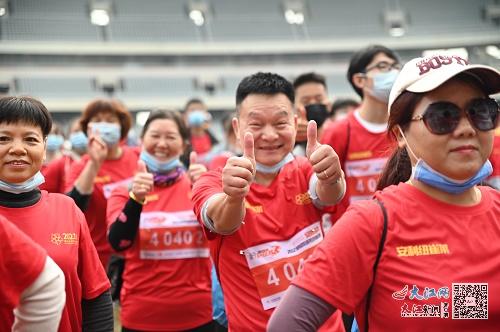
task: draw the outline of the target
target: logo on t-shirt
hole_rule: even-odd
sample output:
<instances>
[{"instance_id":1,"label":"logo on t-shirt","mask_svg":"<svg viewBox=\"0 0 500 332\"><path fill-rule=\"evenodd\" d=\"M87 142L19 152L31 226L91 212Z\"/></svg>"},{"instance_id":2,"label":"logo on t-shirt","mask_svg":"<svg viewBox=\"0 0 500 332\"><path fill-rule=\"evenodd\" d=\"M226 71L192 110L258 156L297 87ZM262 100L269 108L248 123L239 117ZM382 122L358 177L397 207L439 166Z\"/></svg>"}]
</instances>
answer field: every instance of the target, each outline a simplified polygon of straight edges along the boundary
<instances>
[{"instance_id":1,"label":"logo on t-shirt","mask_svg":"<svg viewBox=\"0 0 500 332\"><path fill-rule=\"evenodd\" d=\"M372 157L373 153L371 150L367 150L365 151L358 151L349 153L347 159L352 160L364 159Z\"/></svg>"},{"instance_id":2,"label":"logo on t-shirt","mask_svg":"<svg viewBox=\"0 0 500 332\"><path fill-rule=\"evenodd\" d=\"M56 245L77 245L78 243L78 236L77 234L72 232L67 232L69 233L53 233L52 232L50 242Z\"/></svg>"},{"instance_id":3,"label":"logo on t-shirt","mask_svg":"<svg viewBox=\"0 0 500 332\"><path fill-rule=\"evenodd\" d=\"M98 183L100 184L105 183L109 183L111 181L111 177L109 175L105 175L103 176L96 176L94 182L94 183Z\"/></svg>"},{"instance_id":4,"label":"logo on t-shirt","mask_svg":"<svg viewBox=\"0 0 500 332\"><path fill-rule=\"evenodd\" d=\"M245 202L245 208L250 210L254 213L258 213L259 214L263 213L263 206L261 205L251 205L246 199Z\"/></svg>"},{"instance_id":5,"label":"logo on t-shirt","mask_svg":"<svg viewBox=\"0 0 500 332\"><path fill-rule=\"evenodd\" d=\"M444 254L449 255L450 253L448 246L448 244L424 244L420 245L398 246L397 245L396 250L398 257L409 257L418 256L439 255Z\"/></svg>"},{"instance_id":6,"label":"logo on t-shirt","mask_svg":"<svg viewBox=\"0 0 500 332\"><path fill-rule=\"evenodd\" d=\"M304 192L306 193L297 194L295 197L295 203L298 205L304 205L311 204L312 202L311 198L308 192Z\"/></svg>"}]
</instances>

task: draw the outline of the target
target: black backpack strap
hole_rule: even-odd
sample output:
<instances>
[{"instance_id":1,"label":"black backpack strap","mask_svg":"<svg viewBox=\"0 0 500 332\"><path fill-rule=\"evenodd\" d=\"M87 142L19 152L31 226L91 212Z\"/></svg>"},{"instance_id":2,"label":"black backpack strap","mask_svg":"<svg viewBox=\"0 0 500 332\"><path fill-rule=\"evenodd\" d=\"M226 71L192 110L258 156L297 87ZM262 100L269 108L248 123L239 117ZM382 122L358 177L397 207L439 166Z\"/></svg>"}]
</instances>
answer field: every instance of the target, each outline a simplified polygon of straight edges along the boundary
<instances>
[{"instance_id":1,"label":"black backpack strap","mask_svg":"<svg viewBox=\"0 0 500 332\"><path fill-rule=\"evenodd\" d=\"M366 298L365 319L365 332L368 332L369 326L368 321L368 317L370 306L372 291L376 275L378 264L380 260L384 247L386 239L387 234L388 222L387 213L385 208L382 202L375 198L375 202L380 206L383 214L383 226L382 235L380 240L377 254L375 262L373 268L373 277L372 282L368 290Z\"/></svg>"}]
</instances>

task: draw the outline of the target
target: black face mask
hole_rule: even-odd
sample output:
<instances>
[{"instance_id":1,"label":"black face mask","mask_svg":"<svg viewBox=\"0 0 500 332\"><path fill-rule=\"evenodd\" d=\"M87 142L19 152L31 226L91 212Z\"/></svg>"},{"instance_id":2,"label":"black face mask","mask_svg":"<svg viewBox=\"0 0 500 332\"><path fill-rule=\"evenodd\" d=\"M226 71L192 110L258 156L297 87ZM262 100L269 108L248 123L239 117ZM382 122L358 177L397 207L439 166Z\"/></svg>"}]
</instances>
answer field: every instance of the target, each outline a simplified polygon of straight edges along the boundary
<instances>
[{"instance_id":1,"label":"black face mask","mask_svg":"<svg viewBox=\"0 0 500 332\"><path fill-rule=\"evenodd\" d=\"M306 113L306 117L308 121L313 120L317 123L318 128L322 126L322 125L329 116L329 113L327 109L327 106L323 104L311 104L306 106L305 107Z\"/></svg>"}]
</instances>

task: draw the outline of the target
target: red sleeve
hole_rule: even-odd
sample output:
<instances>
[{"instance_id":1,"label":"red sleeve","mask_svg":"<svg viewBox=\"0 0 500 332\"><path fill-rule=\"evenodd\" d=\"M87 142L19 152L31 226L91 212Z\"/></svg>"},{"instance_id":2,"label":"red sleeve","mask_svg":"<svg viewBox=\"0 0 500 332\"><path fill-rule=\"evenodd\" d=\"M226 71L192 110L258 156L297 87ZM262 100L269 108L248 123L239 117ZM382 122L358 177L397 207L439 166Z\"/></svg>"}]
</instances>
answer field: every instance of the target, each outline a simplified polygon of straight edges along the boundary
<instances>
[{"instance_id":1,"label":"red sleeve","mask_svg":"<svg viewBox=\"0 0 500 332\"><path fill-rule=\"evenodd\" d=\"M215 156L209 164L208 169L210 170L214 170L218 168L223 168L226 164L227 160L231 157L231 154L227 152L222 153L222 154Z\"/></svg>"},{"instance_id":2,"label":"red sleeve","mask_svg":"<svg viewBox=\"0 0 500 332\"><path fill-rule=\"evenodd\" d=\"M204 225L201 218L201 209L206 200L215 194L223 192L222 187L222 169L216 169L218 170L209 171L203 174L195 183L193 187L193 197L192 199L194 207L194 212L199 222L204 230L206 235L209 240L213 239L216 235L208 231Z\"/></svg>"},{"instance_id":3,"label":"red sleeve","mask_svg":"<svg viewBox=\"0 0 500 332\"><path fill-rule=\"evenodd\" d=\"M82 298L87 300L95 298L100 295L105 291L110 288L110 284L108 278L100 260L95 247L90 236L90 233L84 215L75 205L75 218L77 218L80 225L79 252L78 267L78 273L82 288Z\"/></svg>"},{"instance_id":4,"label":"red sleeve","mask_svg":"<svg viewBox=\"0 0 500 332\"><path fill-rule=\"evenodd\" d=\"M320 141L323 144L327 144L333 147L338 156L342 166L347 156L344 155L346 151L347 142L348 136L347 138L348 132L347 132L349 117L332 123L323 131Z\"/></svg>"},{"instance_id":5,"label":"red sleeve","mask_svg":"<svg viewBox=\"0 0 500 332\"><path fill-rule=\"evenodd\" d=\"M118 187L113 191L107 201L106 218L107 226L109 231L109 226L114 222L123 210L126 204L129 199L129 193L127 188L123 187Z\"/></svg>"},{"instance_id":6,"label":"red sleeve","mask_svg":"<svg viewBox=\"0 0 500 332\"><path fill-rule=\"evenodd\" d=\"M361 201L351 206L327 234L324 241L319 245L305 263L304 269L292 283L314 294L344 312L352 313L362 302L372 281L373 267L375 261L382 232L383 222L383 216L379 205L373 201Z\"/></svg>"},{"instance_id":7,"label":"red sleeve","mask_svg":"<svg viewBox=\"0 0 500 332\"><path fill-rule=\"evenodd\" d=\"M34 282L44 268L46 257L46 251L43 249L8 220L0 216L0 278L1 282L0 291L0 303L6 302L9 306L13 308L17 306L19 302L21 293Z\"/></svg>"},{"instance_id":8,"label":"red sleeve","mask_svg":"<svg viewBox=\"0 0 500 332\"><path fill-rule=\"evenodd\" d=\"M62 193L61 188L63 187L64 177L64 169L66 157L63 156L55 160L50 163L45 167L41 171L45 178L45 182L39 187L41 190L45 190L52 193Z\"/></svg>"},{"instance_id":9,"label":"red sleeve","mask_svg":"<svg viewBox=\"0 0 500 332\"><path fill-rule=\"evenodd\" d=\"M74 184L88 161L89 160L88 155L83 156L79 161L72 163L69 171L65 178L64 190L64 194L70 191L74 186Z\"/></svg>"}]
</instances>

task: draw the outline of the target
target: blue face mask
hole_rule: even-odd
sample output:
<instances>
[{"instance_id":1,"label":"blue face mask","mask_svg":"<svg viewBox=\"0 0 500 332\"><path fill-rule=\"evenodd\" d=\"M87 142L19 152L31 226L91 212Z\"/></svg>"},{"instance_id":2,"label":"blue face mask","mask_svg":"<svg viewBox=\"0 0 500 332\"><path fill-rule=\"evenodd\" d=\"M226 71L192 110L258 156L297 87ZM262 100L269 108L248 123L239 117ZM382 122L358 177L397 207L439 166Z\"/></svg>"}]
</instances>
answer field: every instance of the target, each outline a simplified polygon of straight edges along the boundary
<instances>
[{"instance_id":1,"label":"blue face mask","mask_svg":"<svg viewBox=\"0 0 500 332\"><path fill-rule=\"evenodd\" d=\"M205 112L197 110L193 111L188 114L188 125L191 127L200 127L207 121L207 117Z\"/></svg>"},{"instance_id":2,"label":"blue face mask","mask_svg":"<svg viewBox=\"0 0 500 332\"><path fill-rule=\"evenodd\" d=\"M72 149L79 151L84 151L87 149L88 139L86 135L81 131L79 131L71 134L69 139L72 147Z\"/></svg>"},{"instance_id":3,"label":"blue face mask","mask_svg":"<svg viewBox=\"0 0 500 332\"><path fill-rule=\"evenodd\" d=\"M114 146L120 141L121 135L121 127L119 124L107 122L96 122L91 124L92 131L94 132L97 130L101 139L106 143L108 147Z\"/></svg>"},{"instance_id":4,"label":"blue face mask","mask_svg":"<svg viewBox=\"0 0 500 332\"><path fill-rule=\"evenodd\" d=\"M19 194L31 191L35 189L40 185L45 182L44 177L39 170L33 177L22 183L15 184L13 183L8 183L0 180L0 190L11 193L15 194Z\"/></svg>"},{"instance_id":5,"label":"blue face mask","mask_svg":"<svg viewBox=\"0 0 500 332\"><path fill-rule=\"evenodd\" d=\"M488 160L486 161L475 175L466 180L458 180L452 179L435 170L422 159L417 157L413 152L401 128L399 126L399 130L407 146L408 150L417 161L414 167L413 165L411 178L413 178L432 187L451 194L458 194L462 193L478 184L488 177L493 172L492 163Z\"/></svg>"},{"instance_id":6,"label":"blue face mask","mask_svg":"<svg viewBox=\"0 0 500 332\"><path fill-rule=\"evenodd\" d=\"M418 159L417 163L412 169L412 177L430 186L451 194L460 194L478 184L488 177L493 172L492 163L488 160L484 163L480 170L471 178L463 181L454 180L438 172L432 168L426 163L422 159Z\"/></svg>"},{"instance_id":7,"label":"blue face mask","mask_svg":"<svg viewBox=\"0 0 500 332\"><path fill-rule=\"evenodd\" d=\"M51 152L52 152L56 151L60 149L64 142L64 139L62 135L49 134L47 138L47 150Z\"/></svg>"},{"instance_id":8,"label":"blue face mask","mask_svg":"<svg viewBox=\"0 0 500 332\"><path fill-rule=\"evenodd\" d=\"M160 161L156 158L144 150L140 153L140 159L144 161L149 171L156 173L165 173L170 171L182 165L179 159L179 157L175 157L167 161Z\"/></svg>"},{"instance_id":9,"label":"blue face mask","mask_svg":"<svg viewBox=\"0 0 500 332\"><path fill-rule=\"evenodd\" d=\"M373 87L370 93L373 97L382 102L388 103L390 92L400 71L392 70L390 72L374 74L373 79Z\"/></svg>"},{"instance_id":10,"label":"blue face mask","mask_svg":"<svg viewBox=\"0 0 500 332\"><path fill-rule=\"evenodd\" d=\"M289 153L282 160L276 164L272 166L267 166L256 162L256 171L262 173L269 174L273 174L278 172L288 163L294 160L293 154Z\"/></svg>"}]
</instances>

